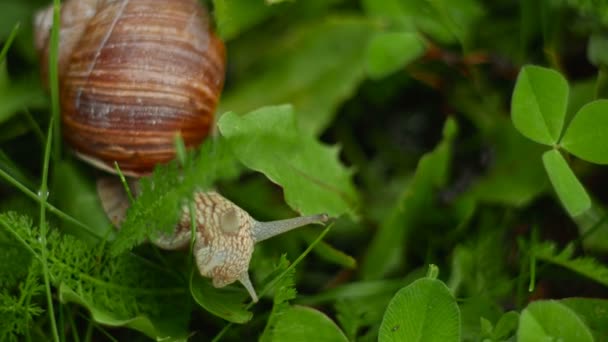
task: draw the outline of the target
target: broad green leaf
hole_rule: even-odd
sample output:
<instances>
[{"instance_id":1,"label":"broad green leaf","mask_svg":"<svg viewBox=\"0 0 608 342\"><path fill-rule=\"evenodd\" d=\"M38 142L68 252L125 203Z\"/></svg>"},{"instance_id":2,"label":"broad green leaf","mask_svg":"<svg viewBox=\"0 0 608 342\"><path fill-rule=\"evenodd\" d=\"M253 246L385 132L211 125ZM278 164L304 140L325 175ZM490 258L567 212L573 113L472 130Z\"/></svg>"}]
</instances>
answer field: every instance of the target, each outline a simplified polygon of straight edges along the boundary
<instances>
[{"instance_id":1,"label":"broad green leaf","mask_svg":"<svg viewBox=\"0 0 608 342\"><path fill-rule=\"evenodd\" d=\"M4 1L0 3L0 41L4 41L11 33L16 23L21 22L21 24L27 23L31 18L32 5L27 1Z\"/></svg>"},{"instance_id":2,"label":"broad green leaf","mask_svg":"<svg viewBox=\"0 0 608 342\"><path fill-rule=\"evenodd\" d=\"M560 144L567 151L584 160L599 164L608 164L608 100L597 100L582 107L574 117L568 127Z\"/></svg>"},{"instance_id":3,"label":"broad green leaf","mask_svg":"<svg viewBox=\"0 0 608 342\"><path fill-rule=\"evenodd\" d=\"M494 117L495 125L487 136L488 144L493 150L486 152L489 163L489 169L481 174L479 178L475 180L467 194L482 202L517 207L524 207L545 191L549 185L540 158L544 149L541 145L532 142L518 134L510 122L506 118Z\"/></svg>"},{"instance_id":4,"label":"broad green leaf","mask_svg":"<svg viewBox=\"0 0 608 342\"><path fill-rule=\"evenodd\" d=\"M315 248L313 251L319 258L327 262L346 268L352 269L356 269L357 265L357 262L355 258L336 248L327 242L321 241ZM308 231L303 233L307 242L310 243L315 240L316 235L312 232Z\"/></svg>"},{"instance_id":5,"label":"broad green leaf","mask_svg":"<svg viewBox=\"0 0 608 342\"><path fill-rule=\"evenodd\" d=\"M581 317L594 335L596 341L604 341L608 340L608 325L605 323L608 322L608 300L604 299L580 298L566 298L559 301L563 304L567 306L575 312L580 317Z\"/></svg>"},{"instance_id":6,"label":"broad green leaf","mask_svg":"<svg viewBox=\"0 0 608 342\"><path fill-rule=\"evenodd\" d=\"M395 206L388 211L386 216L370 244L365 258L362 264L362 277L367 280L383 278L386 274L398 268L404 261L406 247L406 238L426 211L433 208L433 204L436 198L435 191L446 183L451 159L451 145L457 130L456 121L449 119L444 123L444 135L443 139L432 152L425 154L420 160L412 180L402 194Z\"/></svg>"},{"instance_id":7,"label":"broad green leaf","mask_svg":"<svg viewBox=\"0 0 608 342\"><path fill-rule=\"evenodd\" d=\"M590 36L589 41L587 47L587 57L589 61L597 67L608 67L608 40L604 34L594 34Z\"/></svg>"},{"instance_id":8,"label":"broad green leaf","mask_svg":"<svg viewBox=\"0 0 608 342\"><path fill-rule=\"evenodd\" d=\"M47 98L43 90L38 86L39 82L35 81L32 77L26 77L25 79L7 83L5 90L0 87L0 124L5 122L20 111L27 108L31 108L40 109L46 107L47 103Z\"/></svg>"},{"instance_id":9,"label":"broad green leaf","mask_svg":"<svg viewBox=\"0 0 608 342\"><path fill-rule=\"evenodd\" d=\"M157 322L152 321L149 317L143 314L127 319L117 318L114 314L96 306L75 292L64 284L59 284L59 300L63 303L76 303L88 309L94 321L101 324L114 327L124 327L142 332L148 336L157 340L168 341L187 341L187 331L175 332L162 331Z\"/></svg>"},{"instance_id":10,"label":"broad green leaf","mask_svg":"<svg viewBox=\"0 0 608 342\"><path fill-rule=\"evenodd\" d=\"M461 330L460 325L460 311L453 296L445 285L440 281L436 279L423 278L400 290L393 298L389 304L380 327L379 342L394 341L435 341L439 342L460 341Z\"/></svg>"},{"instance_id":11,"label":"broad green leaf","mask_svg":"<svg viewBox=\"0 0 608 342\"><path fill-rule=\"evenodd\" d=\"M520 72L514 89L511 107L512 121L517 130L531 140L547 145L553 145L557 143L560 137L565 119L569 88L567 83L563 76L556 71L538 66L525 66Z\"/></svg>"},{"instance_id":12,"label":"broad green leaf","mask_svg":"<svg viewBox=\"0 0 608 342\"><path fill-rule=\"evenodd\" d=\"M497 341L507 340L507 339L515 334L517 330L519 319L519 313L515 311L509 311L502 315L496 324L493 330L492 334L492 338Z\"/></svg>"},{"instance_id":13,"label":"broad green leaf","mask_svg":"<svg viewBox=\"0 0 608 342\"><path fill-rule=\"evenodd\" d=\"M575 257L574 252L574 245L570 244L559 253L554 243L546 242L537 245L534 247L533 252L536 257L541 260L561 266L584 276L608 287L608 267L592 257Z\"/></svg>"},{"instance_id":14,"label":"broad green leaf","mask_svg":"<svg viewBox=\"0 0 608 342\"><path fill-rule=\"evenodd\" d=\"M553 341L565 341L590 342L594 340L592 335L589 329L581 318L572 310L567 306L557 301L550 300L548 301L537 301L532 303L521 313L519 321L519 326L517 334L517 341L522 342Z\"/></svg>"},{"instance_id":15,"label":"broad green leaf","mask_svg":"<svg viewBox=\"0 0 608 342\"><path fill-rule=\"evenodd\" d=\"M351 180L352 172L339 163L338 149L325 146L297 128L293 111L290 106L264 107L241 117L231 112L223 115L218 124L221 132L239 160L250 169L264 173L272 181L283 187L286 201L293 209L304 215L309 214L326 213L332 216L339 216L346 213L353 215L357 204L357 195Z\"/></svg>"},{"instance_id":16,"label":"broad green leaf","mask_svg":"<svg viewBox=\"0 0 608 342\"><path fill-rule=\"evenodd\" d=\"M263 48L273 52L265 57L248 76L235 80L236 87L227 89L223 95L218 112L228 112L245 113L265 106L289 103L293 105L298 116L298 124L305 132L319 134L332 121L336 108L354 92L357 86L365 77L365 64L366 48L374 30L373 23L361 17L326 17L317 21L303 23L281 35L270 38L272 43Z\"/></svg>"},{"instance_id":17,"label":"broad green leaf","mask_svg":"<svg viewBox=\"0 0 608 342\"><path fill-rule=\"evenodd\" d=\"M559 151L553 149L544 153L542 158L545 169L561 203L572 217L578 216L588 210L591 206L591 200L585 189L572 171L567 163Z\"/></svg>"},{"instance_id":18,"label":"broad green leaf","mask_svg":"<svg viewBox=\"0 0 608 342\"><path fill-rule=\"evenodd\" d=\"M242 32L250 28L277 12L278 8L274 6L270 6L263 0L213 0L214 10L214 16L216 20L219 35L226 41L233 39Z\"/></svg>"},{"instance_id":19,"label":"broad green leaf","mask_svg":"<svg viewBox=\"0 0 608 342\"><path fill-rule=\"evenodd\" d=\"M459 301L458 305L460 313L461 329L461 340L466 341L475 340L483 333L482 329L484 328L480 323L480 318L484 318L490 322L494 322L498 320L502 312L502 308L496 303L496 299L486 295L475 294L473 297L465 297ZM459 295L458 297L464 297Z\"/></svg>"},{"instance_id":20,"label":"broad green leaf","mask_svg":"<svg viewBox=\"0 0 608 342\"><path fill-rule=\"evenodd\" d=\"M103 237L109 241L113 240L115 234L115 230L103 209L96 189L95 180L82 169L82 164L79 165L72 161L62 161L54 164L54 173L53 182L51 188L50 199L61 210L90 227L97 237ZM94 236L87 232L83 232L81 228L77 227L67 222L62 228L66 229L69 233L73 234L93 243L98 242L98 238L92 239Z\"/></svg>"},{"instance_id":21,"label":"broad green leaf","mask_svg":"<svg viewBox=\"0 0 608 342\"><path fill-rule=\"evenodd\" d=\"M586 251L604 252L608 251L608 220L605 219L608 213L605 207L599 203L592 203L592 207L581 215L574 218L574 220L578 226L579 234L584 237L582 242Z\"/></svg>"},{"instance_id":22,"label":"broad green leaf","mask_svg":"<svg viewBox=\"0 0 608 342\"><path fill-rule=\"evenodd\" d=\"M202 307L209 312L228 321L236 323L247 323L252 317L252 313L246 309L244 304L248 297L247 293L243 291L236 291L230 287L220 289L213 287L208 279L203 279L200 275L192 273L190 280L190 291L195 301Z\"/></svg>"},{"instance_id":23,"label":"broad green leaf","mask_svg":"<svg viewBox=\"0 0 608 342\"><path fill-rule=\"evenodd\" d=\"M338 342L342 341L347 342L348 340L344 334L339 328L331 319L321 312L312 308L300 306L293 306L282 314L277 321L273 331L273 336L272 341L309 342L309 341L330 342Z\"/></svg>"},{"instance_id":24,"label":"broad green leaf","mask_svg":"<svg viewBox=\"0 0 608 342\"><path fill-rule=\"evenodd\" d=\"M420 0L410 0L406 1L394 0L379 1L375 0L363 0L362 4L365 10L369 15L382 17L387 19L399 29L409 30L415 28L428 35L434 40L447 44L459 41L466 46L475 24L483 15L483 10L478 1L474 0L460 0L456 1L434 0L430 1Z\"/></svg>"},{"instance_id":25,"label":"broad green leaf","mask_svg":"<svg viewBox=\"0 0 608 342\"><path fill-rule=\"evenodd\" d=\"M389 33L381 33L374 37L369 44L367 56L367 70L371 78L379 79L389 75L397 71L421 56L425 50L425 44L417 33L403 32L391 32Z\"/></svg>"},{"instance_id":26,"label":"broad green leaf","mask_svg":"<svg viewBox=\"0 0 608 342\"><path fill-rule=\"evenodd\" d=\"M471 37L474 33L473 31L477 23L484 16L484 11L480 1L474 0L428 0L438 15L439 19L458 40L465 49L469 48Z\"/></svg>"}]
</instances>

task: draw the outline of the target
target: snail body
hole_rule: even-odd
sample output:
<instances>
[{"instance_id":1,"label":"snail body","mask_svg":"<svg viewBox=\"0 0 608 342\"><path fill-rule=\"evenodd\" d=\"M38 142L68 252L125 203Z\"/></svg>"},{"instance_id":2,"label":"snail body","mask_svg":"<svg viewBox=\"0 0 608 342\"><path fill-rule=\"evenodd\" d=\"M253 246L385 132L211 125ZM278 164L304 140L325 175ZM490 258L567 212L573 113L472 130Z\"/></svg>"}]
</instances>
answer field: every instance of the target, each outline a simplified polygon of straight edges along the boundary
<instances>
[{"instance_id":1,"label":"snail body","mask_svg":"<svg viewBox=\"0 0 608 342\"><path fill-rule=\"evenodd\" d=\"M208 134L214 122L213 116L224 81L225 53L223 44L210 30L207 14L195 0L69 0L62 4L58 66L63 130L64 139L80 158L100 169L114 173L114 162L128 176L143 177L149 174L156 164L167 162L175 157L174 138L178 132L188 147L198 145ZM212 278L214 286L221 287L239 280L256 302L257 296L249 278L248 270L255 243L310 223L324 223L327 215L316 215L263 223L255 220L246 212L216 192L197 191L193 193L195 226L192 230L190 210L187 205L183 206L181 217L172 234L153 238L152 242L164 249L177 249L186 247L195 233L194 257L201 275ZM130 203L122 183L115 178L98 180L98 193L104 210L115 225L120 227ZM52 6L37 14L35 41L41 57L43 80L48 73L49 35L52 24ZM133 178L130 183L137 194Z\"/></svg>"},{"instance_id":2,"label":"snail body","mask_svg":"<svg viewBox=\"0 0 608 342\"><path fill-rule=\"evenodd\" d=\"M193 195L195 213L194 232L195 236L194 255L199 272L203 276L211 278L215 287L222 287L238 280L247 290L254 301L259 300L248 275L249 264L256 243L309 224L323 224L328 221L328 216L324 214L297 217L289 219L266 222L256 221L244 210L215 191L196 191ZM125 217L129 204L129 199L122 183L115 178L101 178L96 184L103 208L113 223L118 227ZM189 205L183 205L180 218L172 234L155 237L152 242L161 248L170 250L186 248L191 241L193 229ZM131 182L131 187L137 194L137 185Z\"/></svg>"},{"instance_id":3,"label":"snail body","mask_svg":"<svg viewBox=\"0 0 608 342\"><path fill-rule=\"evenodd\" d=\"M207 14L196 0L69 0L62 6L61 13L59 68L63 137L81 159L113 173L115 161L126 175L137 176L149 174L156 164L167 162L175 157L174 138L178 132L187 146L196 146L207 136L213 123L213 116L224 81L225 53L223 44L210 30ZM37 16L36 44L41 53L44 76L49 47L49 32L52 21L52 8L48 8Z\"/></svg>"}]
</instances>

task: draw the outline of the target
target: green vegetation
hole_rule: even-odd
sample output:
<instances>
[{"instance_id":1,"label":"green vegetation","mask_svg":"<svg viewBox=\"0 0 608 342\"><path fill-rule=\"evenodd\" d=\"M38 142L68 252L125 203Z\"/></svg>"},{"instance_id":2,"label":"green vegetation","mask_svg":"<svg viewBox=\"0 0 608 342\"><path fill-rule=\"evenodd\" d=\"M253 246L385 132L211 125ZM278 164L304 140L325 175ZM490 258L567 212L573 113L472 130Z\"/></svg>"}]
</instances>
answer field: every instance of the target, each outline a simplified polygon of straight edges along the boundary
<instances>
[{"instance_id":1,"label":"green vegetation","mask_svg":"<svg viewBox=\"0 0 608 342\"><path fill-rule=\"evenodd\" d=\"M606 170L608 151L608 4L603 1L567 0L512 1L450 0L207 0L214 28L226 43L228 67L225 88L219 104L216 135L190 151L176 138L178 158L140 181L140 190L118 232L104 214L94 184L102 172L78 160L61 138L59 83L57 65L58 27L52 26L48 91L40 78L40 62L33 45L33 14L49 0L7 0L0 7L0 341L182 341L241 341L245 337L265 341L608 341L608 200ZM257 244L248 270L261 301L253 303L243 287L237 284L217 289L197 272L190 249L164 252L147 241L172 230L194 190L216 189L261 221L327 212L333 219L325 228L310 226Z\"/></svg>"}]
</instances>

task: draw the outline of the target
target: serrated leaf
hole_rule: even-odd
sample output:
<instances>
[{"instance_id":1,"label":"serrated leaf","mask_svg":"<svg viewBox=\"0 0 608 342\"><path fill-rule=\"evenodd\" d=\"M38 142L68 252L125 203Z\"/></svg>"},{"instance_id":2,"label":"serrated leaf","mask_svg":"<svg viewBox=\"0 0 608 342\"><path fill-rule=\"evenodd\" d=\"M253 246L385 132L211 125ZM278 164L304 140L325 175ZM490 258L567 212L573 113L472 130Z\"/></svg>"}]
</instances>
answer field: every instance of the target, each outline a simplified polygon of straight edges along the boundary
<instances>
[{"instance_id":1,"label":"serrated leaf","mask_svg":"<svg viewBox=\"0 0 608 342\"><path fill-rule=\"evenodd\" d=\"M454 298L447 287L438 279L423 278L400 290L393 298L389 304L381 324L379 335L379 342L394 341L435 341L439 342L460 341L460 312Z\"/></svg>"},{"instance_id":2,"label":"serrated leaf","mask_svg":"<svg viewBox=\"0 0 608 342\"><path fill-rule=\"evenodd\" d=\"M425 44L417 33L407 32L389 32L387 33L381 33L375 36L370 42L367 52L367 70L371 78L379 79L389 75L397 71L421 56L425 50Z\"/></svg>"},{"instance_id":3,"label":"serrated leaf","mask_svg":"<svg viewBox=\"0 0 608 342\"><path fill-rule=\"evenodd\" d=\"M269 179L283 187L286 201L293 209L304 215L321 213L325 212L331 216L339 216L347 213L353 215L357 200L357 195L351 180L352 172L340 164L335 148L325 146L314 139L298 130L291 105L262 108L241 117L233 113L228 113L222 116L218 124L221 132L240 161L250 169L264 173Z\"/></svg>"},{"instance_id":4,"label":"serrated leaf","mask_svg":"<svg viewBox=\"0 0 608 342\"><path fill-rule=\"evenodd\" d=\"M160 233L171 234L176 224L182 207L194 191L206 191L217 179L229 179L235 177L239 172L238 163L222 139L210 139L206 140L200 148L198 154L194 160L187 156L188 163L182 168L175 159L166 165L157 165L152 176L140 179L140 193L127 212L127 215L116 238L113 242L111 248L113 255L117 255L128 250L152 237Z\"/></svg>"},{"instance_id":5,"label":"serrated leaf","mask_svg":"<svg viewBox=\"0 0 608 342\"><path fill-rule=\"evenodd\" d=\"M578 315L572 310L565 305L557 301L549 300L551 301L537 301L532 303L521 313L519 321L519 326L517 334L517 341L524 342L532 342L548 340L574 341L581 342L593 341L593 337L589 329Z\"/></svg>"},{"instance_id":6,"label":"serrated leaf","mask_svg":"<svg viewBox=\"0 0 608 342\"><path fill-rule=\"evenodd\" d=\"M514 125L518 131L531 140L547 145L555 145L560 138L565 119L569 88L565 79L558 71L536 66L525 66L520 72L513 93L511 115Z\"/></svg>"},{"instance_id":7,"label":"serrated leaf","mask_svg":"<svg viewBox=\"0 0 608 342\"><path fill-rule=\"evenodd\" d=\"M591 207L591 200L585 189L570 168L558 150L550 150L543 154L542 160L550 180L561 202L571 217L579 216Z\"/></svg>"},{"instance_id":8,"label":"serrated leaf","mask_svg":"<svg viewBox=\"0 0 608 342\"><path fill-rule=\"evenodd\" d=\"M411 230L428 208L432 208L435 200L434 191L445 184L450 166L451 156L451 145L457 130L456 122L452 119L448 119L444 125L444 135L443 139L432 152L425 154L420 160L412 180L395 205L388 213L370 244L367 255L362 264L362 275L365 280L380 279L403 263L406 247L405 240Z\"/></svg>"},{"instance_id":9,"label":"serrated leaf","mask_svg":"<svg viewBox=\"0 0 608 342\"><path fill-rule=\"evenodd\" d=\"M548 262L564 267L606 286L608 286L608 267L591 257L574 257L574 247L571 243L559 253L554 243L546 242L535 246L533 250L534 255L539 259Z\"/></svg>"},{"instance_id":10,"label":"serrated leaf","mask_svg":"<svg viewBox=\"0 0 608 342\"><path fill-rule=\"evenodd\" d=\"M300 306L293 306L287 310L279 317L273 330L272 341L282 341L305 342L311 341L328 342L333 342L348 341L345 335L331 319L321 312L311 308Z\"/></svg>"},{"instance_id":11,"label":"serrated leaf","mask_svg":"<svg viewBox=\"0 0 608 342\"><path fill-rule=\"evenodd\" d=\"M560 144L565 150L584 160L599 164L608 164L608 100L597 100L582 107L574 117L568 127Z\"/></svg>"},{"instance_id":12,"label":"serrated leaf","mask_svg":"<svg viewBox=\"0 0 608 342\"><path fill-rule=\"evenodd\" d=\"M329 16L317 21L302 23L281 36L272 35L270 46L264 48L274 53L265 56L250 77L237 80L237 85L223 94L218 112L230 112L243 113L265 106L292 103L298 118L298 124L306 133L319 134L332 120L337 106L350 96L365 76L365 57L366 47L374 29L373 23L362 17L333 17Z\"/></svg>"},{"instance_id":13,"label":"serrated leaf","mask_svg":"<svg viewBox=\"0 0 608 342\"><path fill-rule=\"evenodd\" d=\"M244 303L249 298L248 294L243 291L237 291L232 288L224 288L220 289L213 287L208 279L203 279L199 274L192 274L190 280L190 290L193 297L199 305L209 312L228 321L235 323L245 323L249 321L253 315L246 307Z\"/></svg>"}]
</instances>

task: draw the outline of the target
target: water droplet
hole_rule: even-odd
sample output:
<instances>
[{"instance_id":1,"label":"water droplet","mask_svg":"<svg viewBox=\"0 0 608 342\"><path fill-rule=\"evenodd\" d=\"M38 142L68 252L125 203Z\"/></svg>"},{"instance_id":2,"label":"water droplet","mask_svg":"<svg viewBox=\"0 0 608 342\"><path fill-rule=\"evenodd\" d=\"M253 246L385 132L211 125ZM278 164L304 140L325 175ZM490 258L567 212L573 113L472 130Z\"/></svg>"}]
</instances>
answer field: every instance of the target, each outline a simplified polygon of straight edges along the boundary
<instances>
[{"instance_id":1,"label":"water droplet","mask_svg":"<svg viewBox=\"0 0 608 342\"><path fill-rule=\"evenodd\" d=\"M44 194L40 189L37 193L38 197L42 199L48 199L49 195L49 191L45 191Z\"/></svg>"}]
</instances>

